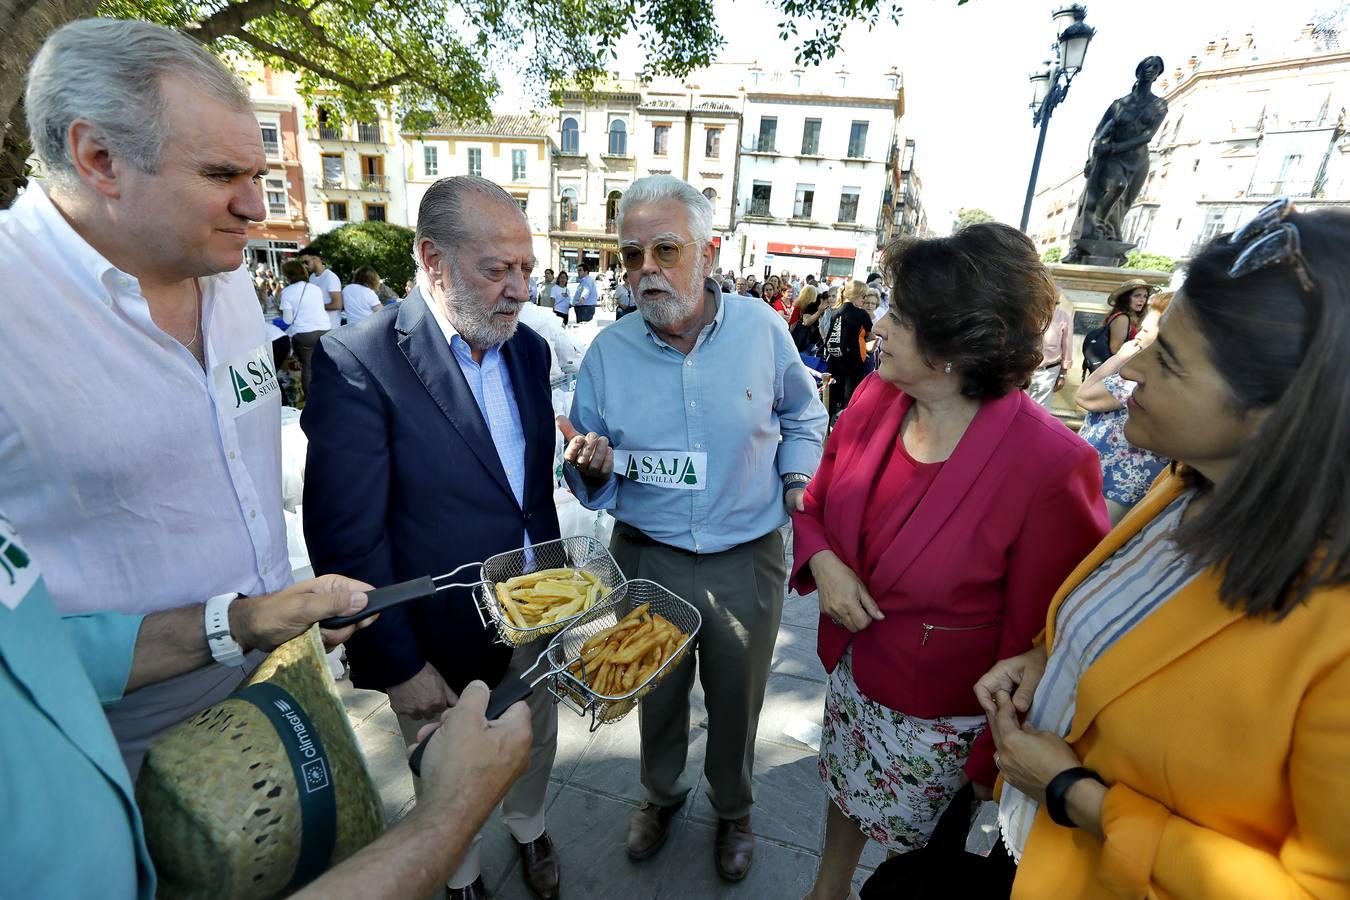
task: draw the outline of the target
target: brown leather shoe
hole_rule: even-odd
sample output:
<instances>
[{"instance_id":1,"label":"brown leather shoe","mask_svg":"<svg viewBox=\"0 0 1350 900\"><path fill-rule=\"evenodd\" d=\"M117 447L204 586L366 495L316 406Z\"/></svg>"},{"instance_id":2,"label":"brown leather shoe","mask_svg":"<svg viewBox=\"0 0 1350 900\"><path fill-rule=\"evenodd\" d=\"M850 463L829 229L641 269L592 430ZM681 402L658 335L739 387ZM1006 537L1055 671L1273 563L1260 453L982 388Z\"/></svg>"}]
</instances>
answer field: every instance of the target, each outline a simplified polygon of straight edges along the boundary
<instances>
[{"instance_id":1,"label":"brown leather shoe","mask_svg":"<svg viewBox=\"0 0 1350 900\"><path fill-rule=\"evenodd\" d=\"M724 880L734 882L742 880L749 871L753 858L755 839L750 827L750 815L734 820L719 820L715 843L715 863L718 874Z\"/></svg>"},{"instance_id":2,"label":"brown leather shoe","mask_svg":"<svg viewBox=\"0 0 1350 900\"><path fill-rule=\"evenodd\" d=\"M560 888L560 865L555 849L546 832L537 839L528 843L518 844L525 881L534 895L542 900L558 900Z\"/></svg>"},{"instance_id":3,"label":"brown leather shoe","mask_svg":"<svg viewBox=\"0 0 1350 900\"><path fill-rule=\"evenodd\" d=\"M670 824L683 804L683 802L672 806L660 806L647 802L630 816L627 840L627 853L631 859L640 861L652 857L662 846L668 834Z\"/></svg>"},{"instance_id":4,"label":"brown leather shoe","mask_svg":"<svg viewBox=\"0 0 1350 900\"><path fill-rule=\"evenodd\" d=\"M446 894L447 900L486 900L488 894L481 875L468 885L461 888L446 888Z\"/></svg>"}]
</instances>

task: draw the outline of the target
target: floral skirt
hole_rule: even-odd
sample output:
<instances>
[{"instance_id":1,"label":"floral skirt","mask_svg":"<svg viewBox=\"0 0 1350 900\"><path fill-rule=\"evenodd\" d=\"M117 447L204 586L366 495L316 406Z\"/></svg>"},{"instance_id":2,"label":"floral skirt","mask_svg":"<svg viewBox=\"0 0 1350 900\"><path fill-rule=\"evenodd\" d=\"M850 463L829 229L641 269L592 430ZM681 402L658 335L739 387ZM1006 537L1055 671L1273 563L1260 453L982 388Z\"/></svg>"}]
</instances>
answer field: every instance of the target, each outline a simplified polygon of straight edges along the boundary
<instances>
[{"instance_id":1,"label":"floral skirt","mask_svg":"<svg viewBox=\"0 0 1350 900\"><path fill-rule=\"evenodd\" d=\"M970 748L987 723L983 716L964 716L921 719L888 708L862 695L853 677L850 648L829 678L818 768L828 796L866 836L892 851L903 852L923 848L960 783Z\"/></svg>"}]
</instances>

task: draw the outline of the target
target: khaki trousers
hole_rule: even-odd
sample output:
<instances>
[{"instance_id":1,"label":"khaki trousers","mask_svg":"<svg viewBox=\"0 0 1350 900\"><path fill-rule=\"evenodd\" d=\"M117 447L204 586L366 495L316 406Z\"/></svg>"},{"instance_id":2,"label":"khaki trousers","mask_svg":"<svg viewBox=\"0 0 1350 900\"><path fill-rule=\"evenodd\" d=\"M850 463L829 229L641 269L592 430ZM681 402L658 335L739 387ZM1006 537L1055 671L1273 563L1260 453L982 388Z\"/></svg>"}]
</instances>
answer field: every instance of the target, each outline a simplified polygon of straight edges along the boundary
<instances>
[{"instance_id":1,"label":"khaki trousers","mask_svg":"<svg viewBox=\"0 0 1350 900\"><path fill-rule=\"evenodd\" d=\"M558 720L557 709L552 696L542 682L525 701L531 712L533 735L528 768L507 793L501 805L502 820L518 843L528 843L540 837L545 831L545 804L550 774L556 753ZM474 839L458 869L446 883L450 888L462 888L473 882L481 874L480 849L482 836L480 832ZM546 638L515 649L508 670L508 676L518 676L533 665L549 643ZM430 722L399 714L398 721L405 743L410 745L416 742L418 730ZM414 778L414 793L420 797L421 778Z\"/></svg>"},{"instance_id":2,"label":"khaki trousers","mask_svg":"<svg viewBox=\"0 0 1350 900\"><path fill-rule=\"evenodd\" d=\"M703 621L694 649L639 705L641 740L641 777L649 802L666 807L682 803L693 786L685 777L691 719L690 694L696 669L704 690L708 719L708 735L704 772L712 805L721 819L736 819L748 814L753 804L752 777L756 734L782 611L786 574L783 537L779 530L721 553L695 555L665 545L645 543L645 536L623 523L616 524L611 544L612 553L626 577L652 580L698 608Z\"/></svg>"}]
</instances>

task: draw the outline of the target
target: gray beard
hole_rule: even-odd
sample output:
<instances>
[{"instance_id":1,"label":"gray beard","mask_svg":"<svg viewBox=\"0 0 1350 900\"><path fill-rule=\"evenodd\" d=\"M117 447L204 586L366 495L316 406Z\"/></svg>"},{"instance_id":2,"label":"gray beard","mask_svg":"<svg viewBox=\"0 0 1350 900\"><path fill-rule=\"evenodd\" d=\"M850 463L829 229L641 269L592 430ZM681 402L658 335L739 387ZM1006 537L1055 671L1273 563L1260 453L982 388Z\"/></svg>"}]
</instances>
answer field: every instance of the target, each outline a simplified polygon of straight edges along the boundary
<instances>
[{"instance_id":1,"label":"gray beard","mask_svg":"<svg viewBox=\"0 0 1350 900\"><path fill-rule=\"evenodd\" d=\"M699 265L695 267L690 282L681 290L676 289L664 275L644 275L637 288L635 298L638 310L649 325L664 329L690 318L698 308L703 298L704 275ZM663 300L650 300L642 295L646 289L666 290L671 298Z\"/></svg>"},{"instance_id":2,"label":"gray beard","mask_svg":"<svg viewBox=\"0 0 1350 900\"><path fill-rule=\"evenodd\" d=\"M520 319L504 321L495 318L497 312L517 312L523 304L503 301L489 308L481 294L468 285L456 266L452 262L449 266L452 289L445 299L443 307L447 319L471 347L482 350L497 347L514 337Z\"/></svg>"}]
</instances>

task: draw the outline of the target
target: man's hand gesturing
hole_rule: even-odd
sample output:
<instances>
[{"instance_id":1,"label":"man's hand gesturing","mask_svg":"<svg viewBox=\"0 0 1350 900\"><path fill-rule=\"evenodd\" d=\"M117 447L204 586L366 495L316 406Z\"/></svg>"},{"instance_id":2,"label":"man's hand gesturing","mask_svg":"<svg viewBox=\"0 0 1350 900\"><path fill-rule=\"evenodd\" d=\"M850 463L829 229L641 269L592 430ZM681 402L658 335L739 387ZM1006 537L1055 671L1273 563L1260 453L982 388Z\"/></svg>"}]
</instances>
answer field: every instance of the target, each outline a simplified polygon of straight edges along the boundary
<instances>
[{"instance_id":1,"label":"man's hand gesturing","mask_svg":"<svg viewBox=\"0 0 1350 900\"><path fill-rule=\"evenodd\" d=\"M588 482L605 482L614 470L614 454L607 437L592 432L584 435L578 432L566 417L558 416L555 421L565 441L564 460L575 467Z\"/></svg>"}]
</instances>

